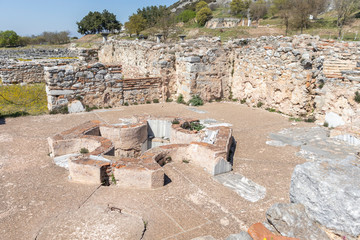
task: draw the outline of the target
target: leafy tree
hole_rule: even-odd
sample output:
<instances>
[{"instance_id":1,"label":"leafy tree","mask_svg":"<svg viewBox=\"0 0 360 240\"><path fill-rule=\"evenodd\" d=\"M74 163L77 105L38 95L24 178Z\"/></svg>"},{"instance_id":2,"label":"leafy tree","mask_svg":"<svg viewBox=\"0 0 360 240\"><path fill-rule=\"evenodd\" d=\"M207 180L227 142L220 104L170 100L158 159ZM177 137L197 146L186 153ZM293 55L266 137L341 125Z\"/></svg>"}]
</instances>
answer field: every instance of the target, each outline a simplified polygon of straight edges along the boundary
<instances>
[{"instance_id":1,"label":"leafy tree","mask_svg":"<svg viewBox=\"0 0 360 240\"><path fill-rule=\"evenodd\" d=\"M247 10L248 10L250 6L251 0L232 0L232 2L230 4L230 9L232 14L234 15L238 15L245 16L247 14Z\"/></svg>"},{"instance_id":2,"label":"leafy tree","mask_svg":"<svg viewBox=\"0 0 360 240\"><path fill-rule=\"evenodd\" d=\"M11 30L6 30L8 31L0 32L0 47L14 47L19 45L20 43L20 38L17 34L17 33Z\"/></svg>"},{"instance_id":3,"label":"leafy tree","mask_svg":"<svg viewBox=\"0 0 360 240\"><path fill-rule=\"evenodd\" d=\"M79 22L77 22L78 28L78 32L82 34L94 34L99 33L103 31L115 32L117 30L121 30L121 26L120 22L116 20L116 15L115 15L111 13L106 10L105 9L102 13L95 11L96 12L91 12L91 11Z\"/></svg>"},{"instance_id":4,"label":"leafy tree","mask_svg":"<svg viewBox=\"0 0 360 240\"><path fill-rule=\"evenodd\" d=\"M342 35L343 26L344 26L351 16L359 6L359 0L335 0L335 9L337 13L337 20L338 34L338 38L340 39Z\"/></svg>"},{"instance_id":5,"label":"leafy tree","mask_svg":"<svg viewBox=\"0 0 360 240\"><path fill-rule=\"evenodd\" d=\"M259 0L255 2L252 2L250 5L250 14L253 20L258 20L266 15L268 11L268 7L267 3L263 0Z\"/></svg>"},{"instance_id":6,"label":"leafy tree","mask_svg":"<svg viewBox=\"0 0 360 240\"><path fill-rule=\"evenodd\" d=\"M176 21L179 22L183 22L185 23L196 17L196 12L191 10L185 10L182 12L177 16L176 17Z\"/></svg>"},{"instance_id":7,"label":"leafy tree","mask_svg":"<svg viewBox=\"0 0 360 240\"><path fill-rule=\"evenodd\" d=\"M212 18L212 12L210 8L209 7L205 7L201 9L197 12L196 17L197 22L200 26L204 26L206 22Z\"/></svg>"},{"instance_id":8,"label":"leafy tree","mask_svg":"<svg viewBox=\"0 0 360 240\"><path fill-rule=\"evenodd\" d=\"M112 13L111 13L107 10L103 10L102 15L102 22L103 30L106 30L113 33L117 31L120 31L122 27L122 24L116 19L116 15Z\"/></svg>"},{"instance_id":9,"label":"leafy tree","mask_svg":"<svg viewBox=\"0 0 360 240\"><path fill-rule=\"evenodd\" d=\"M160 5L159 7L157 6L149 6L145 8L139 9L137 10L137 14L142 16L146 21L146 27L148 28L153 27L159 23L160 19L161 19L164 17L168 17L170 14L170 10L165 6Z\"/></svg>"},{"instance_id":10,"label":"leafy tree","mask_svg":"<svg viewBox=\"0 0 360 240\"><path fill-rule=\"evenodd\" d=\"M208 7L208 3L204 1L201 1L197 3L196 6L196 12L198 12L205 7Z\"/></svg>"},{"instance_id":11,"label":"leafy tree","mask_svg":"<svg viewBox=\"0 0 360 240\"><path fill-rule=\"evenodd\" d=\"M139 14L133 14L133 15L129 17L129 21L125 23L125 26L128 32L131 34L135 33L137 35L146 28L146 20Z\"/></svg>"}]
</instances>

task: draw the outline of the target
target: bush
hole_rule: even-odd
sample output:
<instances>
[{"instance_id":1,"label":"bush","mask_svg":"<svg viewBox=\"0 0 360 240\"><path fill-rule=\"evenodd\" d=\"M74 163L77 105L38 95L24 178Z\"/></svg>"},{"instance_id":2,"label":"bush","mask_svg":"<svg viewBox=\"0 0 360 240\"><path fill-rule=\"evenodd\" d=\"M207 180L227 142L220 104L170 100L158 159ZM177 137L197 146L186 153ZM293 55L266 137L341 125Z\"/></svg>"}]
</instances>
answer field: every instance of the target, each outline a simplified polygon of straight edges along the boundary
<instances>
[{"instance_id":1,"label":"bush","mask_svg":"<svg viewBox=\"0 0 360 240\"><path fill-rule=\"evenodd\" d=\"M195 12L191 10L185 10L179 14L176 18L177 23L178 22L182 22L186 23L190 21L190 20L195 18L196 16L196 12Z\"/></svg>"},{"instance_id":2,"label":"bush","mask_svg":"<svg viewBox=\"0 0 360 240\"><path fill-rule=\"evenodd\" d=\"M193 98L189 100L189 105L194 106L200 106L204 104L202 99L197 95L195 95L192 97Z\"/></svg>"},{"instance_id":3,"label":"bush","mask_svg":"<svg viewBox=\"0 0 360 240\"><path fill-rule=\"evenodd\" d=\"M153 103L159 103L159 99L153 99Z\"/></svg>"},{"instance_id":4,"label":"bush","mask_svg":"<svg viewBox=\"0 0 360 240\"><path fill-rule=\"evenodd\" d=\"M88 154L89 152L90 151L86 148L81 148L80 153L83 154Z\"/></svg>"},{"instance_id":5,"label":"bush","mask_svg":"<svg viewBox=\"0 0 360 240\"><path fill-rule=\"evenodd\" d=\"M92 111L93 110L100 109L96 106L93 106L91 107L87 105L85 105L85 111L88 112Z\"/></svg>"},{"instance_id":6,"label":"bush","mask_svg":"<svg viewBox=\"0 0 360 240\"><path fill-rule=\"evenodd\" d=\"M49 112L51 115L58 114L68 114L69 112L68 113L68 109L67 105L64 105L64 106L54 109Z\"/></svg>"},{"instance_id":7,"label":"bush","mask_svg":"<svg viewBox=\"0 0 360 240\"><path fill-rule=\"evenodd\" d=\"M172 122L172 124L179 124L181 122L177 119L174 119Z\"/></svg>"},{"instance_id":8,"label":"bush","mask_svg":"<svg viewBox=\"0 0 360 240\"><path fill-rule=\"evenodd\" d=\"M196 130L194 131L199 131L205 128L205 126L201 124L200 123L200 122L195 121L193 122L183 122L185 123L181 124L181 128L193 131Z\"/></svg>"},{"instance_id":9,"label":"bush","mask_svg":"<svg viewBox=\"0 0 360 240\"><path fill-rule=\"evenodd\" d=\"M181 104L185 104L184 98L182 94L180 94L177 99L177 103Z\"/></svg>"},{"instance_id":10,"label":"bush","mask_svg":"<svg viewBox=\"0 0 360 240\"><path fill-rule=\"evenodd\" d=\"M360 93L357 91L356 90L354 100L358 103L360 103Z\"/></svg>"},{"instance_id":11,"label":"bush","mask_svg":"<svg viewBox=\"0 0 360 240\"><path fill-rule=\"evenodd\" d=\"M247 100L246 98L242 99L240 101L241 104L245 104Z\"/></svg>"},{"instance_id":12,"label":"bush","mask_svg":"<svg viewBox=\"0 0 360 240\"><path fill-rule=\"evenodd\" d=\"M197 12L196 17L197 22L200 26L204 26L208 20L210 20L212 17L212 12L210 8L206 7L203 8Z\"/></svg>"},{"instance_id":13,"label":"bush","mask_svg":"<svg viewBox=\"0 0 360 240\"><path fill-rule=\"evenodd\" d=\"M263 104L262 102L258 102L257 105L258 108L260 108L264 105Z\"/></svg>"},{"instance_id":14,"label":"bush","mask_svg":"<svg viewBox=\"0 0 360 240\"><path fill-rule=\"evenodd\" d=\"M311 116L307 118L303 121L310 123L312 123L316 121L316 118L313 116Z\"/></svg>"},{"instance_id":15,"label":"bush","mask_svg":"<svg viewBox=\"0 0 360 240\"><path fill-rule=\"evenodd\" d=\"M147 104L151 104L151 101L147 100L146 103Z\"/></svg>"},{"instance_id":16,"label":"bush","mask_svg":"<svg viewBox=\"0 0 360 240\"><path fill-rule=\"evenodd\" d=\"M166 102L173 102L173 99L168 98L167 97Z\"/></svg>"},{"instance_id":17,"label":"bush","mask_svg":"<svg viewBox=\"0 0 360 240\"><path fill-rule=\"evenodd\" d=\"M128 102L124 102L123 106L129 106L129 103Z\"/></svg>"}]
</instances>

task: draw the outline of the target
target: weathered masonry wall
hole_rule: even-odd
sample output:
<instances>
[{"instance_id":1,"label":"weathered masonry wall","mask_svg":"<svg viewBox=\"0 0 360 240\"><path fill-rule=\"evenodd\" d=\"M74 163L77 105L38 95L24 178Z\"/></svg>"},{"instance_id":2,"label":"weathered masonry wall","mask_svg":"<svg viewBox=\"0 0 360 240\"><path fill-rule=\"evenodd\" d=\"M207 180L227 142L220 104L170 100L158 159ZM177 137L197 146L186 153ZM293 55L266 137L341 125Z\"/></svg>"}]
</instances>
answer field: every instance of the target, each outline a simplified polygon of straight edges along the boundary
<instances>
[{"instance_id":1,"label":"weathered masonry wall","mask_svg":"<svg viewBox=\"0 0 360 240\"><path fill-rule=\"evenodd\" d=\"M252 39L240 39L222 43L217 39L204 39L190 40L176 44L159 44L143 41L109 41L99 50L99 61L106 63L117 63L123 66L125 76L139 77L160 75L163 79L166 96L175 99L179 94L183 94L186 100L197 94L207 101L219 99L236 99L251 106L261 105L265 108L271 108L293 116L313 116L322 121L326 113L332 111L342 116L345 121L349 122L360 117L359 104L354 101L355 92L360 89L360 60L359 43L353 42L349 43L324 40L306 35L291 37L263 37Z\"/></svg>"},{"instance_id":2,"label":"weathered masonry wall","mask_svg":"<svg viewBox=\"0 0 360 240\"><path fill-rule=\"evenodd\" d=\"M45 83L44 72L44 67L60 66L63 65L78 63L82 61L91 62L97 62L98 58L97 51L96 49L67 49L40 49L0 50L0 84L38 83Z\"/></svg>"},{"instance_id":3,"label":"weathered masonry wall","mask_svg":"<svg viewBox=\"0 0 360 240\"><path fill-rule=\"evenodd\" d=\"M69 60L48 60L26 61L12 61L14 60L2 61L0 59L0 83L5 84L33 83L45 83L44 72L44 66L56 66L68 64L73 63L79 61L76 59L71 59L73 60L67 59Z\"/></svg>"},{"instance_id":4,"label":"weathered masonry wall","mask_svg":"<svg viewBox=\"0 0 360 240\"><path fill-rule=\"evenodd\" d=\"M103 107L110 106L122 106L125 102L132 103L142 103L160 98L161 94L160 88L161 82L160 78L124 79L123 78L121 65L104 65L100 63L86 65L81 64L49 67L45 67L46 90L48 97L48 108L52 110L65 105L74 100L81 100L84 105Z\"/></svg>"}]
</instances>

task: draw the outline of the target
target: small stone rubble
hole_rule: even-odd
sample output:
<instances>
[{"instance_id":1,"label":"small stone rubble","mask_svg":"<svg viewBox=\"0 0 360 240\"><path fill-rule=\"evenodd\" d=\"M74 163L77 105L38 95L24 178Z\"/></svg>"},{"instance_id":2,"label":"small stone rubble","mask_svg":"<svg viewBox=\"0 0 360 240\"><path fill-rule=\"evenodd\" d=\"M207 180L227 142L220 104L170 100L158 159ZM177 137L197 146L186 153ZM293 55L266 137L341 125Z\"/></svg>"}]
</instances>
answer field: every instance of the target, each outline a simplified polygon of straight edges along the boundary
<instances>
[{"instance_id":1,"label":"small stone rubble","mask_svg":"<svg viewBox=\"0 0 360 240\"><path fill-rule=\"evenodd\" d=\"M195 119L179 119L179 124L171 124L172 118L134 117L132 121L126 120L123 124L111 125L102 123L98 121L90 121L48 139L51 155L59 166L68 167L71 179L76 182L108 185L113 184L120 187L126 187L148 189L163 187L165 174L162 166L171 161L186 162L200 167L212 175L216 175L231 171L232 167L228 161L230 149L232 142L232 130L227 127L208 127L209 130L218 132L213 144L201 142L206 130L196 131L187 130L180 127L184 122L199 121ZM167 140L153 148L149 143L159 138ZM69 165L65 164L66 159Z\"/></svg>"}]
</instances>

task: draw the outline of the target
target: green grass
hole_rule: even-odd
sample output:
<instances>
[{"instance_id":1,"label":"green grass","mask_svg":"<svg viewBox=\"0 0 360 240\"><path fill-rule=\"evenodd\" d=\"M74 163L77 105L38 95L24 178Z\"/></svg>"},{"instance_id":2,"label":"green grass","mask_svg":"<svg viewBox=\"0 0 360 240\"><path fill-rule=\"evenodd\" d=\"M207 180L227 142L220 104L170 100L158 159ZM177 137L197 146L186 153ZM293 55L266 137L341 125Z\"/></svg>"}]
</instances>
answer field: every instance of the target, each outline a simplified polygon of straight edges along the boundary
<instances>
[{"instance_id":1,"label":"green grass","mask_svg":"<svg viewBox=\"0 0 360 240\"><path fill-rule=\"evenodd\" d=\"M247 27L241 27L222 29L210 29L202 27L203 28L198 28L198 33L194 36L192 36L192 38L196 38L201 36L214 37L219 37L223 41L227 41L231 39L235 39L240 38L249 37L250 35ZM185 29L185 35L189 35L188 34L192 28L187 28L189 29Z\"/></svg>"},{"instance_id":2,"label":"green grass","mask_svg":"<svg viewBox=\"0 0 360 240\"><path fill-rule=\"evenodd\" d=\"M234 18L234 16L229 13L228 14L229 8L218 8L213 11L213 18Z\"/></svg>"},{"instance_id":3,"label":"green grass","mask_svg":"<svg viewBox=\"0 0 360 240\"><path fill-rule=\"evenodd\" d=\"M14 117L28 115L36 115L43 114L48 112L47 105L47 97L45 89L45 84L33 84L24 86L18 85L10 85L8 86L0 85L0 116L7 117Z\"/></svg>"}]
</instances>

